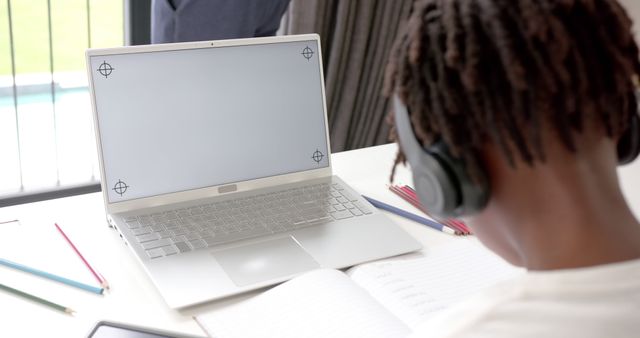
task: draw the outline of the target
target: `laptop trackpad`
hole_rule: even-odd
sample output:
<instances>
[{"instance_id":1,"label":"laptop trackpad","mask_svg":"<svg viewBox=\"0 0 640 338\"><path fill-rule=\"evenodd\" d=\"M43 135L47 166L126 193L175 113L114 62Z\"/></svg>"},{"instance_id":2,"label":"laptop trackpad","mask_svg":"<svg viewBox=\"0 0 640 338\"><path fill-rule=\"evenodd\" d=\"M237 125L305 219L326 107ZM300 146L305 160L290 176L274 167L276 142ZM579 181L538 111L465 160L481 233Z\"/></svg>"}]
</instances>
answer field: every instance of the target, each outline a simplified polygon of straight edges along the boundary
<instances>
[{"instance_id":1,"label":"laptop trackpad","mask_svg":"<svg viewBox=\"0 0 640 338\"><path fill-rule=\"evenodd\" d=\"M318 263L290 237L287 237L214 252L212 254L228 275L237 286L243 286L280 277L290 276L299 273L312 270L319 267Z\"/></svg>"}]
</instances>

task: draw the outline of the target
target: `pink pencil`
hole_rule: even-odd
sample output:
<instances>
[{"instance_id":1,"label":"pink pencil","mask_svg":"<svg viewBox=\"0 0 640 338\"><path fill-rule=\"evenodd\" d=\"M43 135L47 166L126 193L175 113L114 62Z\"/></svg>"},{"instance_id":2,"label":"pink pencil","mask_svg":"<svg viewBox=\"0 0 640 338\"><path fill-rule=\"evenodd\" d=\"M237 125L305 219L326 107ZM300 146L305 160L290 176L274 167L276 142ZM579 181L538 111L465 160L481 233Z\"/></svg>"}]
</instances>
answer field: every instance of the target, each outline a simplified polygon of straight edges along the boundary
<instances>
[{"instance_id":1,"label":"pink pencil","mask_svg":"<svg viewBox=\"0 0 640 338\"><path fill-rule=\"evenodd\" d=\"M420 210L428 216L433 218L422 206L417 199L412 198L408 193L399 187L390 185L389 189L396 194L412 205ZM456 225L446 221L435 220L454 230L456 235L466 235L465 231Z\"/></svg>"},{"instance_id":2,"label":"pink pencil","mask_svg":"<svg viewBox=\"0 0 640 338\"><path fill-rule=\"evenodd\" d=\"M460 229L464 234L472 234L471 230L467 227L465 223L459 220L455 219L446 219L448 220L444 221L452 227ZM413 189L410 187L406 186L402 188L405 192L409 193L417 202L419 200L418 199L417 195Z\"/></svg>"},{"instance_id":3,"label":"pink pencil","mask_svg":"<svg viewBox=\"0 0 640 338\"><path fill-rule=\"evenodd\" d=\"M72 248L94 276L98 281L103 288L108 289L109 289L109 286L107 280L100 274L96 272L75 246L68 237L57 223L54 223L54 224L62 236L64 237L67 242Z\"/></svg>"},{"instance_id":4,"label":"pink pencil","mask_svg":"<svg viewBox=\"0 0 640 338\"><path fill-rule=\"evenodd\" d=\"M420 203L417 198L412 196L405 190L398 186L396 192L404 194L402 196L413 205L415 206L431 217L434 218ZM459 235L469 235L468 231L463 227L462 227L457 223L453 222L450 220L438 220L438 221L456 230Z\"/></svg>"},{"instance_id":5,"label":"pink pencil","mask_svg":"<svg viewBox=\"0 0 640 338\"><path fill-rule=\"evenodd\" d=\"M400 188L396 186L391 185L389 188L390 190L398 195L411 204L415 207L426 213L426 211L419 203L403 190Z\"/></svg>"},{"instance_id":6,"label":"pink pencil","mask_svg":"<svg viewBox=\"0 0 640 338\"><path fill-rule=\"evenodd\" d=\"M456 228L460 228L461 231L466 234L470 234L472 233L470 229L465 223L456 219L450 219L445 222L451 224L449 225ZM419 201L417 195L417 194L414 189L407 185L404 186L399 188L401 189L413 197L414 200Z\"/></svg>"}]
</instances>

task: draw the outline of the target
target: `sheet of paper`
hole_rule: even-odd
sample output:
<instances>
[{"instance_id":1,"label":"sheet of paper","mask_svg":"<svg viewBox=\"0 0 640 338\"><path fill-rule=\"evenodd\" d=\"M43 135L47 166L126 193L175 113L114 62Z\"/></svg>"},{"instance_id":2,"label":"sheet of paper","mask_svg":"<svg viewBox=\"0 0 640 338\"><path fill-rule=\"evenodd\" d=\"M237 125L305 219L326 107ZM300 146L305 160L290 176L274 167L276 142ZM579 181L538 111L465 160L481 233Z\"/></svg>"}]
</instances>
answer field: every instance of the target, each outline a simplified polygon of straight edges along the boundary
<instances>
[{"instance_id":1,"label":"sheet of paper","mask_svg":"<svg viewBox=\"0 0 640 338\"><path fill-rule=\"evenodd\" d=\"M423 257L410 260L397 260L372 263L352 268L348 273L354 282L366 290L381 304L412 329L423 323L442 310L463 300L484 289L502 281L512 279L524 273L523 269L513 267L483 246L475 239L457 239L454 243L448 244L430 251Z\"/></svg>"},{"instance_id":2,"label":"sheet of paper","mask_svg":"<svg viewBox=\"0 0 640 338\"><path fill-rule=\"evenodd\" d=\"M313 271L279 286L235 307L197 316L196 319L211 336L220 338L243 337L276 337L280 338L317 337L330 337L334 338L345 337L405 337L410 333L409 328L396 318L356 285L344 274L338 271L325 269Z\"/></svg>"}]
</instances>

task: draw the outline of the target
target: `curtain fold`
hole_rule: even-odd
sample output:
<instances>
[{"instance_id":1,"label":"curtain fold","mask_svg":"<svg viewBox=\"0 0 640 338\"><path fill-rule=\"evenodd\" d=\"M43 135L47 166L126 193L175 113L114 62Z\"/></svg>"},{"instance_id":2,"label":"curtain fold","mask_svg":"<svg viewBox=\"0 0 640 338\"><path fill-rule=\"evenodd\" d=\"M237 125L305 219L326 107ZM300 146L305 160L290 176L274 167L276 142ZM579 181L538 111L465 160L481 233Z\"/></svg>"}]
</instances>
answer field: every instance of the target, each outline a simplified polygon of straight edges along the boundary
<instances>
[{"instance_id":1,"label":"curtain fold","mask_svg":"<svg viewBox=\"0 0 640 338\"><path fill-rule=\"evenodd\" d=\"M414 0L291 0L286 22L285 33L290 34L317 33L321 35L328 115L332 151L336 152L387 143L388 128L385 122L388 106L387 100L381 95L387 59L400 24L408 18Z\"/></svg>"}]
</instances>

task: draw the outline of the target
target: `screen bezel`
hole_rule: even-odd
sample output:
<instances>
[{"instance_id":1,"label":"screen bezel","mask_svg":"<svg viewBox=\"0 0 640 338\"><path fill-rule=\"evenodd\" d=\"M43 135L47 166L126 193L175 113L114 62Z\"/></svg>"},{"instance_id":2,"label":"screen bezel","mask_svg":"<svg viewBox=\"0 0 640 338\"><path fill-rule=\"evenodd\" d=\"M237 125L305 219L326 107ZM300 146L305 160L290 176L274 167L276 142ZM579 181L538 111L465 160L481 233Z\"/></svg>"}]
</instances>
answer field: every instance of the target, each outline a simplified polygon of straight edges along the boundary
<instances>
[{"instance_id":1,"label":"screen bezel","mask_svg":"<svg viewBox=\"0 0 640 338\"><path fill-rule=\"evenodd\" d=\"M313 41L318 47L319 68L320 74L324 120L325 136L329 152L331 148L329 135L323 70L320 37L316 34L299 35L227 40L177 43L139 46L132 46L103 49L88 49L85 54L89 81L89 89L92 106L92 114L100 167L102 193L107 213L112 214L196 200L209 198L234 192L248 191L295 182L332 176L332 170L331 157L328 153L328 166L321 168L239 182L233 182L196 189L128 200L126 201L113 202L109 201L105 169L103 163L103 153L97 108L93 82L93 74L90 59L95 56L118 55L134 53L144 53L193 49L214 48L307 41ZM219 189L232 186L232 189Z\"/></svg>"}]
</instances>

